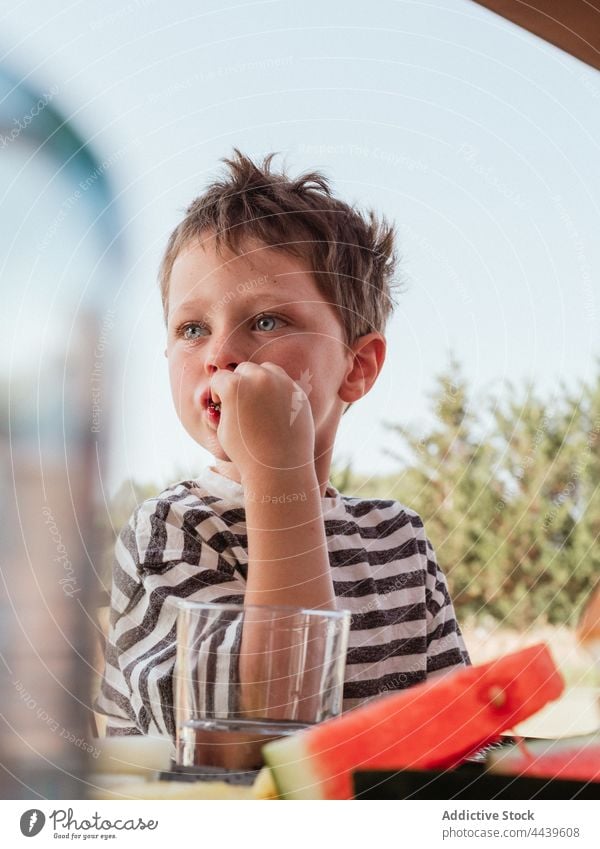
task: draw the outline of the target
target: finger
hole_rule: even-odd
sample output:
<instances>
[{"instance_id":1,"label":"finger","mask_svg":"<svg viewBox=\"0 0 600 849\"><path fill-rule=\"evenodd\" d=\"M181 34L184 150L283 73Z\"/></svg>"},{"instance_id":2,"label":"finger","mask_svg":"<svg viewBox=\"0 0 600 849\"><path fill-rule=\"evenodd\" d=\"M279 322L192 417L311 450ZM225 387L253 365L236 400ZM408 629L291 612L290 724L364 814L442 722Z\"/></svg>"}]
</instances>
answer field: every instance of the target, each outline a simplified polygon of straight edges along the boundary
<instances>
[{"instance_id":1,"label":"finger","mask_svg":"<svg viewBox=\"0 0 600 849\"><path fill-rule=\"evenodd\" d=\"M220 369L209 379L209 388L214 399L217 403L221 402L223 398L227 396L232 389L232 385L236 382L236 378L235 374L228 370L224 369Z\"/></svg>"},{"instance_id":2,"label":"finger","mask_svg":"<svg viewBox=\"0 0 600 849\"><path fill-rule=\"evenodd\" d=\"M247 361L242 361L234 368L234 373L250 372L261 367L258 364Z\"/></svg>"},{"instance_id":3,"label":"finger","mask_svg":"<svg viewBox=\"0 0 600 849\"><path fill-rule=\"evenodd\" d=\"M273 373L289 376L284 368L274 363L267 361L260 364L260 367L265 369Z\"/></svg>"}]
</instances>

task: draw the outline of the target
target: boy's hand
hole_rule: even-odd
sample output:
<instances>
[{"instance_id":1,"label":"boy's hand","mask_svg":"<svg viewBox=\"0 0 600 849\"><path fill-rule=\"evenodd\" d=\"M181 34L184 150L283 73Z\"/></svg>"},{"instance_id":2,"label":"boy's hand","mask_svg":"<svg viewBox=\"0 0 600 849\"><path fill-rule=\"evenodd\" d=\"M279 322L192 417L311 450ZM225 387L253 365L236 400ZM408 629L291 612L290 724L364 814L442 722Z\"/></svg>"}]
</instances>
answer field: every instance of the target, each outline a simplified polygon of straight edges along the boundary
<instances>
[{"instance_id":1,"label":"boy's hand","mask_svg":"<svg viewBox=\"0 0 600 849\"><path fill-rule=\"evenodd\" d=\"M305 392L280 366L270 362L258 364L245 361L239 364L233 372L222 369L214 374L209 383L215 402L221 402L221 411L217 434L221 446L232 462L236 464L242 478L288 470L314 469L315 428L311 407Z\"/></svg>"}]
</instances>

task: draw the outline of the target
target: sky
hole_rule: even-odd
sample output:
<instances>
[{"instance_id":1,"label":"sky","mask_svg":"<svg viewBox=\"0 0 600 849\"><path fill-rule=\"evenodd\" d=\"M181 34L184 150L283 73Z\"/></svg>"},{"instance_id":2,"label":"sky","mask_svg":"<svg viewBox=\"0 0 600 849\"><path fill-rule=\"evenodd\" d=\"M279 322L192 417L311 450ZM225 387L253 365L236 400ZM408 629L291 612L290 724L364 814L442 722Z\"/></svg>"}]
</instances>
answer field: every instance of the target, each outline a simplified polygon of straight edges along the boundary
<instances>
[{"instance_id":1,"label":"sky","mask_svg":"<svg viewBox=\"0 0 600 849\"><path fill-rule=\"evenodd\" d=\"M387 359L376 386L342 419L333 461L363 473L388 474L396 468L383 449L392 446L384 422L426 427L432 416L430 392L453 352L474 390L475 407L487 393L500 399L504 381L532 381L549 397L562 381L591 380L600 349L599 204L600 75L597 71L468 0L363 3L278 0L232 3L141 0L48 4L38 0L24 0L0 12L0 51L7 66L43 91L56 87L56 104L94 146L117 198L126 258L120 279L108 282L114 292L103 334L111 358L103 398L107 434L105 489L110 495L127 477L164 485L209 463L212 458L185 433L173 410L164 351L165 334L157 285L157 268L168 237L188 204L219 171L219 160L236 146L254 157L279 150L290 173L322 169L340 196L364 209L372 207L396 223L405 291L387 330Z\"/></svg>"}]
</instances>

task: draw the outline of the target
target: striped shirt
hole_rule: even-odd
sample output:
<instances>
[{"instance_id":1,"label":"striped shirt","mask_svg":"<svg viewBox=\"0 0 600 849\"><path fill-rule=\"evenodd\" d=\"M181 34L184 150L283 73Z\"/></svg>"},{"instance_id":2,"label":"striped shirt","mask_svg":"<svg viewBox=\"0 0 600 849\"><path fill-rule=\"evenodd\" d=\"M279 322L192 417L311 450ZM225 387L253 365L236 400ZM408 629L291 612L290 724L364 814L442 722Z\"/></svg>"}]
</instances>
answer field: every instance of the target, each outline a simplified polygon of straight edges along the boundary
<instances>
[{"instance_id":1,"label":"striped shirt","mask_svg":"<svg viewBox=\"0 0 600 849\"><path fill-rule=\"evenodd\" d=\"M176 650L176 606L169 599L243 604L248 562L243 486L206 467L197 479L178 482L137 507L116 541L111 597L110 625L105 650L105 671L94 709L108 716L107 734L161 734L175 737L173 702L173 674ZM381 694L410 687L430 677L470 663L445 580L418 514L394 500L353 498L339 493L329 482L322 504L329 559L338 609L350 610L351 620L343 693L343 710L349 710Z\"/></svg>"}]
</instances>

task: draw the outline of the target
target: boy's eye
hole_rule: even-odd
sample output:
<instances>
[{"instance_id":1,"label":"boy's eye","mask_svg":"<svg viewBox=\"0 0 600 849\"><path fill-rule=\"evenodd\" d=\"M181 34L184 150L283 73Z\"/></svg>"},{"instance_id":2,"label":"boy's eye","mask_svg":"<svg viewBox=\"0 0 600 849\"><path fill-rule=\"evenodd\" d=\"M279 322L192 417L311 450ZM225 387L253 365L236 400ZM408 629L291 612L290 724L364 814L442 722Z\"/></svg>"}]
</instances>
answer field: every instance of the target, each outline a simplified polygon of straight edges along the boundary
<instances>
[{"instance_id":1,"label":"boy's eye","mask_svg":"<svg viewBox=\"0 0 600 849\"><path fill-rule=\"evenodd\" d=\"M185 326L181 329L181 334L185 340L192 341L200 337L201 331L205 329L203 326L197 323L192 323Z\"/></svg>"},{"instance_id":2,"label":"boy's eye","mask_svg":"<svg viewBox=\"0 0 600 849\"><path fill-rule=\"evenodd\" d=\"M278 321L284 324L286 323L277 316L270 314L263 314L255 319L256 326L262 323L276 322ZM265 330L272 330L276 328L272 327L265 327L263 323L263 325L260 329Z\"/></svg>"},{"instance_id":3,"label":"boy's eye","mask_svg":"<svg viewBox=\"0 0 600 849\"><path fill-rule=\"evenodd\" d=\"M194 341L203 337L208 329L206 326L197 322L193 322L182 326L178 331L178 335L182 337L185 341ZM278 328L273 323L279 322L283 325L287 324L284 320L275 315L269 314L263 314L258 316L253 320L253 324L263 331L267 332Z\"/></svg>"}]
</instances>

